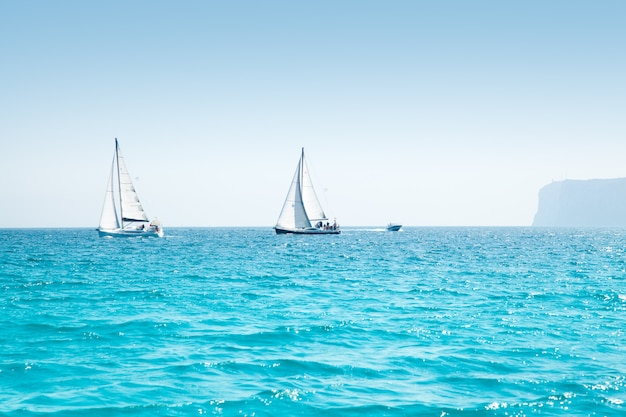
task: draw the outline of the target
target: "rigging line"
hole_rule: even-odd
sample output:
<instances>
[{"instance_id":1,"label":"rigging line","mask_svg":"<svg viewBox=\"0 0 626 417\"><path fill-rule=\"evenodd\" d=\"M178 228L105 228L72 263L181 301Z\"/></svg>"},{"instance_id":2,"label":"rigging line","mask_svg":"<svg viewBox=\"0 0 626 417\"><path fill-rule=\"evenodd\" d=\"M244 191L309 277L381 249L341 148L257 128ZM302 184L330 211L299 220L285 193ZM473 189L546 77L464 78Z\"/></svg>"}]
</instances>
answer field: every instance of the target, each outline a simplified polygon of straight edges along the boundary
<instances>
[{"instance_id":1,"label":"rigging line","mask_svg":"<svg viewBox=\"0 0 626 417\"><path fill-rule=\"evenodd\" d=\"M323 188L324 194L325 206L328 210L328 212L334 213L334 212L331 208L331 206L328 200L327 196L328 188Z\"/></svg>"}]
</instances>

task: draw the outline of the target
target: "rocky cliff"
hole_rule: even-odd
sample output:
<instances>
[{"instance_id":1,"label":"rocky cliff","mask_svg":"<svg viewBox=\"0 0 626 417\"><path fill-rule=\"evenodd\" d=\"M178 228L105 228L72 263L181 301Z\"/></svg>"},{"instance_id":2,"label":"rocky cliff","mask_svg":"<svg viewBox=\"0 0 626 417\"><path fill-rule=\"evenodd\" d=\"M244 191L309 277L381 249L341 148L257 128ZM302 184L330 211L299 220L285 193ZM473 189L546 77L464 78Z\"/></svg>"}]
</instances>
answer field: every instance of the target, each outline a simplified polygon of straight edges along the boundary
<instances>
[{"instance_id":1,"label":"rocky cliff","mask_svg":"<svg viewBox=\"0 0 626 417\"><path fill-rule=\"evenodd\" d=\"M626 178L612 179L568 180L553 182L543 187L539 192L538 210L534 218L533 226L546 227L626 227Z\"/></svg>"}]
</instances>

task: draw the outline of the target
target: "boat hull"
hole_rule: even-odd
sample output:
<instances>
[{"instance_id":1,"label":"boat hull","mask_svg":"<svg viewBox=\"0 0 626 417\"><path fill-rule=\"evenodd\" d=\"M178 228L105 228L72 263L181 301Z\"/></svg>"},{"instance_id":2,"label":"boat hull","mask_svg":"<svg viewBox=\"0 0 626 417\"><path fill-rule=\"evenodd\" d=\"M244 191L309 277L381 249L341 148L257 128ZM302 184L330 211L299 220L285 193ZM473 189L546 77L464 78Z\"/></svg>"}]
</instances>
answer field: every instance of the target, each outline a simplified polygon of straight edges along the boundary
<instances>
[{"instance_id":1,"label":"boat hull","mask_svg":"<svg viewBox=\"0 0 626 417\"><path fill-rule=\"evenodd\" d=\"M152 230L139 230L117 229L97 229L100 237L156 237L158 238L163 237L164 234L162 228L158 231Z\"/></svg>"},{"instance_id":2,"label":"boat hull","mask_svg":"<svg viewBox=\"0 0 626 417\"><path fill-rule=\"evenodd\" d=\"M399 231L401 229L402 225L396 224L391 224L387 226L387 230L390 231Z\"/></svg>"},{"instance_id":3,"label":"boat hull","mask_svg":"<svg viewBox=\"0 0 626 417\"><path fill-rule=\"evenodd\" d=\"M274 228L277 234L297 234L320 235L327 235L331 234L336 235L342 232L338 229L331 229L329 230L313 228L299 228L301 229L293 228L295 229L287 228L282 228L278 226Z\"/></svg>"}]
</instances>

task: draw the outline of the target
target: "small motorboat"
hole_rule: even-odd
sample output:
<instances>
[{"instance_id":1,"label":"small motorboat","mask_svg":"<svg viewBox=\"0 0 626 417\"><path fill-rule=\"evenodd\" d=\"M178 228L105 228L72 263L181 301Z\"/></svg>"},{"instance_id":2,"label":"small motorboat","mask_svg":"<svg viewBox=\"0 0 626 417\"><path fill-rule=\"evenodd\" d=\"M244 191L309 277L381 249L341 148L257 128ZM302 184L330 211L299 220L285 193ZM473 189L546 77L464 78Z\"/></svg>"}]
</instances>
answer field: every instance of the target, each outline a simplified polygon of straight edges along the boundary
<instances>
[{"instance_id":1,"label":"small motorboat","mask_svg":"<svg viewBox=\"0 0 626 417\"><path fill-rule=\"evenodd\" d=\"M401 224L393 223L389 223L386 228L388 232L389 231L398 231L400 230L402 226Z\"/></svg>"}]
</instances>

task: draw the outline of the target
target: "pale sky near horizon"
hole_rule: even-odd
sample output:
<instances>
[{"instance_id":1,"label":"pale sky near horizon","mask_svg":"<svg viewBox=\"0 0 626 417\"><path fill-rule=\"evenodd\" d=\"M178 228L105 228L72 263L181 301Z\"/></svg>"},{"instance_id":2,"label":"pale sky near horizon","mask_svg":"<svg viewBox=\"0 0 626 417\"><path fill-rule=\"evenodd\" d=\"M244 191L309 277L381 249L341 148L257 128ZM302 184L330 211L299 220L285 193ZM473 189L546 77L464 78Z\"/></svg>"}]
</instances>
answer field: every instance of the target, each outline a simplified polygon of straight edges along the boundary
<instances>
[{"instance_id":1,"label":"pale sky near horizon","mask_svg":"<svg viewBox=\"0 0 626 417\"><path fill-rule=\"evenodd\" d=\"M0 1L0 227L97 227L116 136L146 212L169 226L274 226L295 170L301 147L305 148L316 189L327 214L346 226L380 226L392 221L414 226L528 226L536 213L538 190L554 180L626 177L626 1L544 1L229 1L105 1Z\"/></svg>"}]
</instances>

